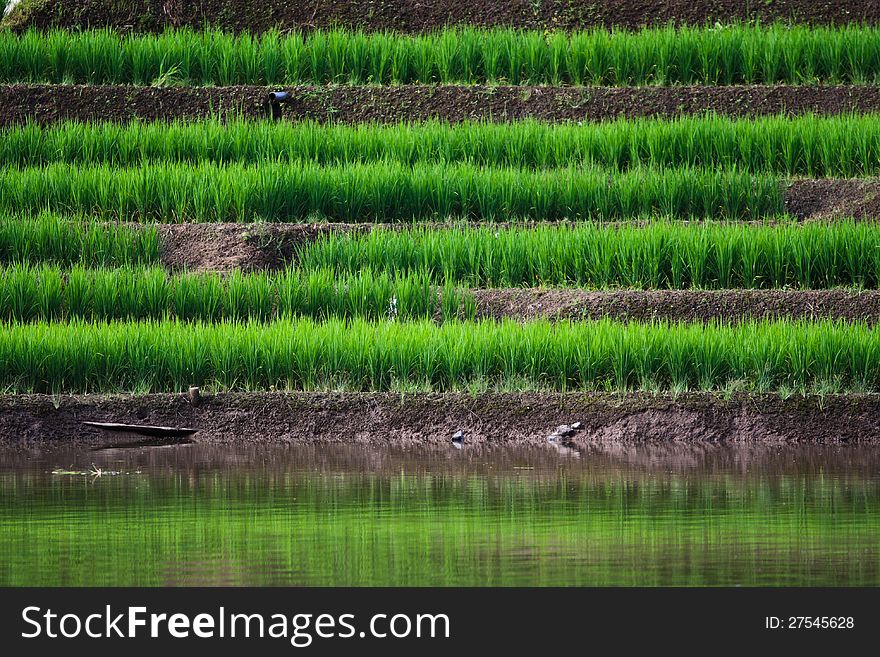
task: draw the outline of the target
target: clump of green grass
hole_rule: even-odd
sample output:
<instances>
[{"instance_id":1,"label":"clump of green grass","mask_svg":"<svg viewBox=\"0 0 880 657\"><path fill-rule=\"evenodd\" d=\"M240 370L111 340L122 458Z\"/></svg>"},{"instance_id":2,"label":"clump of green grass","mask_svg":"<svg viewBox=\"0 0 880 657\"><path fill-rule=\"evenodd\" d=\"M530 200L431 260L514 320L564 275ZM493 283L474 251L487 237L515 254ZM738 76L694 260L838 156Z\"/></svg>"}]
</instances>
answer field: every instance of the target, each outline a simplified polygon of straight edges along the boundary
<instances>
[{"instance_id":1,"label":"clump of green grass","mask_svg":"<svg viewBox=\"0 0 880 657\"><path fill-rule=\"evenodd\" d=\"M475 316L473 296L451 284L441 288L429 276L418 272L398 275L386 272L376 273L366 270L340 276L326 269L303 272L291 269L278 273L188 273L170 274L161 268L129 268L91 269L76 267L66 271L54 266L19 264L0 270L0 319L15 321L88 319L94 321L118 319L155 319L176 318L188 321L219 321L224 319L265 321L280 317L304 316L322 319L334 317L380 319L440 318L446 320Z\"/></svg>"},{"instance_id":2,"label":"clump of green grass","mask_svg":"<svg viewBox=\"0 0 880 657\"><path fill-rule=\"evenodd\" d=\"M737 326L668 323L626 324L604 321L578 323L448 322L440 325L430 322L280 320L272 323L234 322L195 325L176 321L120 323L45 323L6 325L0 333L0 388L22 392L182 391L192 384L221 389L259 390L337 388L360 390L420 389L461 390L473 385L562 390L722 390L734 388L756 391L880 391L880 370L876 366L880 345L880 329L835 322L748 322Z\"/></svg>"},{"instance_id":3,"label":"clump of green grass","mask_svg":"<svg viewBox=\"0 0 880 657\"><path fill-rule=\"evenodd\" d=\"M51 262L67 266L78 264L86 266L119 266L154 263L158 262L160 241L158 233L154 227L146 226L138 227L101 223L93 219L66 219L54 214L41 213L34 216L17 217L8 215L0 215L0 262Z\"/></svg>"},{"instance_id":4,"label":"clump of green grass","mask_svg":"<svg viewBox=\"0 0 880 657\"><path fill-rule=\"evenodd\" d=\"M612 175L608 170L576 167L546 170L481 167L466 163L405 165L389 162L327 167L298 162L264 164L255 167L208 164L153 164L122 170L108 165L82 167L53 164L44 168L0 169L0 212L35 212L41 210L150 221L290 221L319 217L334 221L398 221L454 216L483 220L517 217L545 220L571 218L621 219L648 214L707 217L751 218L780 213L783 207L781 186L774 176L753 176L735 171L711 171L688 168L669 170L636 169Z\"/></svg>"},{"instance_id":5,"label":"clump of green grass","mask_svg":"<svg viewBox=\"0 0 880 657\"><path fill-rule=\"evenodd\" d=\"M880 29L869 26L808 27L777 24L768 26L750 25L651 28L631 33L596 29L569 34L505 29L451 28L422 36L337 30L290 34L234 35L213 31L171 30L161 34L118 34L109 30L0 33L0 82L70 82L96 84L115 83L149 85L174 71L174 80L187 85L373 83L486 83L575 85L876 83L880 69Z\"/></svg>"},{"instance_id":6,"label":"clump of green grass","mask_svg":"<svg viewBox=\"0 0 880 657\"><path fill-rule=\"evenodd\" d=\"M624 171L637 166L729 168L755 173L816 176L866 176L880 172L880 118L876 115L769 117L745 120L711 115L670 119L618 119L602 123L572 124L548 124L530 120L516 123L464 123L454 126L438 122L386 125L371 123L354 125L307 122L204 121L200 122L83 124L72 121L48 127L31 124L0 129L0 163L23 167L62 162L79 165L102 164L128 168L148 162L246 164L273 162L312 162L326 166L381 161L412 165L428 163L468 163L473 165L537 168L589 165Z\"/></svg>"},{"instance_id":7,"label":"clump of green grass","mask_svg":"<svg viewBox=\"0 0 880 657\"><path fill-rule=\"evenodd\" d=\"M442 229L418 228L402 231L376 229L366 234L332 234L300 248L296 260L302 269L332 269L340 275L368 268L375 272L425 272L437 280L447 280L478 287L505 287L551 285L573 285L596 288L622 287L664 289L701 288L827 288L839 286L870 288L880 287L880 226L865 222L749 224L715 223L684 224L672 221L659 221L641 225L603 225L595 223L505 228L454 226Z\"/></svg>"}]
</instances>

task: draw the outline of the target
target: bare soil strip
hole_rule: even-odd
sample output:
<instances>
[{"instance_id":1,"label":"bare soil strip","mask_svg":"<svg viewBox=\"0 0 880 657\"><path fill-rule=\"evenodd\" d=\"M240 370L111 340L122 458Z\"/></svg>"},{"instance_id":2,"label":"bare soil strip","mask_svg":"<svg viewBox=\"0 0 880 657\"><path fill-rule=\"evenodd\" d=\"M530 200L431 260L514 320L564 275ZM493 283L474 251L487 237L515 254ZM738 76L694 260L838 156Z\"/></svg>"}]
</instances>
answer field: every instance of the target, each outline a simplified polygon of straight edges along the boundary
<instances>
[{"instance_id":1,"label":"bare soil strip","mask_svg":"<svg viewBox=\"0 0 880 657\"><path fill-rule=\"evenodd\" d=\"M735 86L603 87L430 86L406 85L398 86L375 86L289 87L293 100L282 108L283 119L346 123L418 121L433 119L454 122L469 120L489 120L511 122L528 118L551 122L598 121L614 118L671 117L712 112L733 117L812 113L827 114L880 112L880 88L873 86ZM267 88L258 86L218 87L160 87L17 84L0 86L0 125L14 125L30 121L47 124L63 121L199 120L209 117L228 118L234 116L256 119L268 117Z\"/></svg>"},{"instance_id":2,"label":"bare soil strip","mask_svg":"<svg viewBox=\"0 0 880 657\"><path fill-rule=\"evenodd\" d=\"M833 179L804 179L790 182L785 192L785 206L786 212L801 219L810 220L829 220L851 217L858 219L875 220L880 217L880 181L873 179L860 180L856 179L841 180Z\"/></svg>"},{"instance_id":3,"label":"bare soil strip","mask_svg":"<svg viewBox=\"0 0 880 657\"><path fill-rule=\"evenodd\" d=\"M123 3L112 0L38 0L14 21L13 26L112 27L123 30L152 31L170 27L190 26L199 30L206 24L228 30L262 31L273 27L307 29L347 26L369 30L428 31L450 24L465 24L481 26L508 26L543 29L570 29L594 26L616 26L634 28L645 25L664 25L670 22L700 25L732 21L759 20L764 23L782 19L810 23L880 22L880 6L873 0L598 0L588 2L573 2L569 0L509 0L505 2L474 3L463 0L364 0L358 3L347 0L266 0L258 4L247 0L128 0Z\"/></svg>"},{"instance_id":4,"label":"bare soil strip","mask_svg":"<svg viewBox=\"0 0 880 657\"><path fill-rule=\"evenodd\" d=\"M774 319L794 319L815 320L827 318L876 324L880 319L880 291L826 290L632 290L594 291L570 289L514 289L473 290L477 303L477 317L510 318L522 321L541 319L580 320L608 318L623 321L640 321L663 320L692 322L715 321L734 323L749 320Z\"/></svg>"},{"instance_id":5,"label":"bare soil strip","mask_svg":"<svg viewBox=\"0 0 880 657\"><path fill-rule=\"evenodd\" d=\"M390 393L229 393L203 397L197 408L192 406L185 395L157 394L140 396L96 395L54 398L44 395L0 395L0 446L29 447L69 445L101 445L112 439L102 432L82 425L83 420L196 427L199 431L194 437L198 443L340 443L382 446L452 446L451 438L458 430L464 431L464 448L483 446L531 446L562 451L604 444L664 442L669 443L880 443L880 395L795 396L783 399L776 395L734 395L728 399L716 394L694 393L673 397L668 395L595 393L408 394ZM559 425L581 422L580 431L554 443L548 440Z\"/></svg>"}]
</instances>

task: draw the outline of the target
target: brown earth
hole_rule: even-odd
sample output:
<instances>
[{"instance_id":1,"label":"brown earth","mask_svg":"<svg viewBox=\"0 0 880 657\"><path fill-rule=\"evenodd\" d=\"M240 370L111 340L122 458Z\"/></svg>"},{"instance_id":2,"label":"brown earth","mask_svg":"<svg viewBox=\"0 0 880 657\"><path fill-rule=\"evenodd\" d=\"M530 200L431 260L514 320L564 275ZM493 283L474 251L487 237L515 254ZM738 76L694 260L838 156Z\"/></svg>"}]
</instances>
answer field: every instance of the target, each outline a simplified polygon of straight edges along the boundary
<instances>
[{"instance_id":1,"label":"brown earth","mask_svg":"<svg viewBox=\"0 0 880 657\"><path fill-rule=\"evenodd\" d=\"M175 87L161 88L114 85L63 85L17 84L0 86L0 125L14 125L30 121L42 124L76 120L85 122L147 120L203 119L209 117L243 116L249 118L262 118L269 115L266 105L267 91L264 87L223 87L207 88Z\"/></svg>"},{"instance_id":2,"label":"brown earth","mask_svg":"<svg viewBox=\"0 0 880 657\"><path fill-rule=\"evenodd\" d=\"M835 179L818 179L814 180L797 180L789 183L785 192L785 212L802 219L821 220L854 217L858 219L880 219L880 181L873 179L862 180L856 179L841 180Z\"/></svg>"},{"instance_id":3,"label":"brown earth","mask_svg":"<svg viewBox=\"0 0 880 657\"><path fill-rule=\"evenodd\" d=\"M708 392L676 396L643 394L509 393L500 394L300 393L269 393L229 393L203 397L200 405L193 408L185 395L157 394L140 396L90 395L54 398L44 395L0 395L0 442L3 446L106 445L114 437L81 424L84 420L192 427L199 430L195 437L197 443L336 443L405 447L450 445L453 433L463 430L466 446L532 446L563 450L618 443L880 443L880 395L859 395L781 398L773 395L735 395L729 399ZM579 432L554 444L548 440L558 425L582 422Z\"/></svg>"},{"instance_id":4,"label":"brown earth","mask_svg":"<svg viewBox=\"0 0 880 657\"><path fill-rule=\"evenodd\" d=\"M623 321L671 320L692 322L707 321L739 322L751 319L804 319L813 320L828 318L876 324L880 319L880 291L824 290L660 290L653 291L637 290L594 291L571 289L513 289L471 290L477 299L477 317L512 318L523 321L543 318L580 320L607 318Z\"/></svg>"},{"instance_id":5,"label":"brown earth","mask_svg":"<svg viewBox=\"0 0 880 657\"><path fill-rule=\"evenodd\" d=\"M880 86L738 86L600 87L428 86L310 86L288 87L293 101L281 107L284 120L310 120L341 123L419 121L433 119L451 122L470 120L516 121L528 118L545 121L599 121L619 117L670 117L711 112L733 117L774 115L827 114L880 112ZM0 125L12 125L32 121L43 124L65 121L197 120L209 117L267 118L267 88L258 86L220 87L159 87L16 84L0 86Z\"/></svg>"},{"instance_id":6,"label":"brown earth","mask_svg":"<svg viewBox=\"0 0 880 657\"><path fill-rule=\"evenodd\" d=\"M811 23L880 22L880 5L874 0L509 0L505 2L474 3L463 0L307 0L267 0L257 3L241 0L48 0L26 0L32 7L9 22L15 27L38 26L91 27L110 26L122 30L153 31L169 27L191 26L198 29L207 24L228 30L262 31L274 27L285 29L309 29L345 26L368 30L429 31L450 24L465 24L481 26L508 26L542 29L571 29L595 26L613 26L636 28L644 25L689 24L758 20L765 23L777 20Z\"/></svg>"},{"instance_id":7,"label":"brown earth","mask_svg":"<svg viewBox=\"0 0 880 657\"><path fill-rule=\"evenodd\" d=\"M161 263L167 268L173 270L205 271L254 270L281 268L294 259L296 247L304 243L316 240L330 233L368 232L373 224L332 224L324 223L302 224L282 224L188 223L184 224L161 224L156 226L161 240Z\"/></svg>"}]
</instances>

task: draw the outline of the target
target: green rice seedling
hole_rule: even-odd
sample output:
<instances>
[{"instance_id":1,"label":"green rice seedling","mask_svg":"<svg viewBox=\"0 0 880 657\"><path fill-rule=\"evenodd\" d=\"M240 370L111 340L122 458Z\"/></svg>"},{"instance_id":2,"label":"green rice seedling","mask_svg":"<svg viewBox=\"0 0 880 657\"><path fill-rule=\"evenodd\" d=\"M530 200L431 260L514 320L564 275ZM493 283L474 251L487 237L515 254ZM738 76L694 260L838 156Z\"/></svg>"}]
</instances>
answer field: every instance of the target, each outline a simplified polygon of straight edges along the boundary
<instances>
[{"instance_id":1,"label":"green rice seedling","mask_svg":"<svg viewBox=\"0 0 880 657\"><path fill-rule=\"evenodd\" d=\"M14 217L8 214L0 216L0 262L53 262L66 265L79 264L90 266L131 265L159 262L159 234L154 227L113 226L90 219L66 219L54 214L42 213L36 216Z\"/></svg>"},{"instance_id":2,"label":"green rice seedling","mask_svg":"<svg viewBox=\"0 0 880 657\"><path fill-rule=\"evenodd\" d=\"M230 272L225 282L224 315L234 319L244 319L248 317L250 313L250 301L249 294L251 286L249 278L246 280L242 273L237 270Z\"/></svg>"},{"instance_id":3,"label":"green rice seedling","mask_svg":"<svg viewBox=\"0 0 880 657\"><path fill-rule=\"evenodd\" d=\"M91 297L92 319L103 318L116 318L120 316L125 316L130 312L137 313L137 298L133 293L133 282L129 271L124 273L112 270L97 270L84 273L89 279L88 283Z\"/></svg>"},{"instance_id":4,"label":"green rice seedling","mask_svg":"<svg viewBox=\"0 0 880 657\"><path fill-rule=\"evenodd\" d=\"M0 169L0 212L33 212L47 208L60 213L82 213L110 218L129 217L144 221L209 221L300 220L318 217L333 221L397 221L453 216L482 220L507 219L512 216L539 220L592 218L610 220L657 213L658 209L680 216L750 218L779 214L783 207L780 183L774 176L755 176L735 171L712 171L696 169L657 170L640 168L612 175L608 170L572 167L550 170L531 170L483 167L462 163L447 166L418 164L411 167L389 162L323 168L310 163L264 164L259 167L167 164L120 169L105 165L85 167L51 164L44 168Z\"/></svg>"},{"instance_id":5,"label":"green rice seedling","mask_svg":"<svg viewBox=\"0 0 880 657\"><path fill-rule=\"evenodd\" d=\"M723 390L734 384L748 390L880 391L880 380L875 363L880 350L880 329L836 322L750 322L734 326L712 324L584 322L580 323L446 322L442 324L333 319L319 323L307 319L259 323L182 324L176 321L48 324L38 323L6 325L0 333L0 385L16 391L63 392L134 390L179 391L194 383L216 388L250 390L336 388L385 391L398 384L437 390L462 390L478 384L497 389L609 390Z\"/></svg>"},{"instance_id":6,"label":"green rice seedling","mask_svg":"<svg viewBox=\"0 0 880 657\"><path fill-rule=\"evenodd\" d=\"M65 289L64 306L69 316L89 319L93 317L94 310L93 301L93 281L88 271L80 267L75 267L68 272ZM115 307L111 305L111 310L115 313Z\"/></svg>"},{"instance_id":7,"label":"green rice seedling","mask_svg":"<svg viewBox=\"0 0 880 657\"><path fill-rule=\"evenodd\" d=\"M551 124L530 120L513 123L466 122L455 126L433 121L414 124L322 124L307 122L208 121L189 123L84 124L73 122L47 127L31 124L0 129L0 165L31 167L57 163L130 167L151 163L234 164L311 163L329 167L345 164L394 163L403 165L463 163L482 166L534 169L569 167L585 165L619 171L644 166L654 168L723 168L758 174L782 174L790 176L860 177L880 173L880 119L875 115L844 115L836 116L763 117L745 120L712 115L666 119L617 119L601 123Z\"/></svg>"},{"instance_id":8,"label":"green rice seedling","mask_svg":"<svg viewBox=\"0 0 880 657\"><path fill-rule=\"evenodd\" d=\"M169 308L172 297L169 288L169 281L165 271L159 268L151 268L144 272L136 286L139 292L137 299L139 307L138 318L160 318L169 313Z\"/></svg>"},{"instance_id":9,"label":"green rice seedling","mask_svg":"<svg viewBox=\"0 0 880 657\"><path fill-rule=\"evenodd\" d=\"M37 312L39 317L47 321L53 321L61 318L63 306L63 281L61 273L52 268L43 267L38 271L37 286Z\"/></svg>"},{"instance_id":10,"label":"green rice seedling","mask_svg":"<svg viewBox=\"0 0 880 657\"><path fill-rule=\"evenodd\" d=\"M341 29L287 34L233 35L215 31L170 30L161 34L114 33L108 30L65 32L0 32L0 83L24 82L145 84L172 70L187 85L223 84L334 83L480 83L502 81L512 84L638 85L653 84L801 84L834 83L868 84L876 82L880 61L880 30L875 26L847 25L826 27L782 25L734 25L722 27L660 27L631 32L610 32L598 29L567 34L507 29L450 28L427 34L366 33Z\"/></svg>"},{"instance_id":11,"label":"green rice seedling","mask_svg":"<svg viewBox=\"0 0 880 657\"><path fill-rule=\"evenodd\" d=\"M306 272L289 269L275 274L231 272L223 276L215 272L170 274L160 267L140 268L90 269L75 267L66 272L53 265L17 264L0 270L0 318L12 321L71 319L79 318L92 320L177 318L184 321L216 322L222 319L268 321L279 317L306 316L322 319L332 317L392 319L432 318L438 310L438 287L423 273L397 275L386 272L375 274L367 270L340 276L328 269ZM459 316L458 307L473 299L470 293L448 284L448 295L456 300L453 317Z\"/></svg>"},{"instance_id":12,"label":"green rice seedling","mask_svg":"<svg viewBox=\"0 0 880 657\"><path fill-rule=\"evenodd\" d=\"M203 321L216 321L223 315L223 298L224 290L222 281L218 274L208 273L197 276L178 276L174 282L172 296L174 313L179 319L191 321L199 319Z\"/></svg>"},{"instance_id":13,"label":"green rice seedling","mask_svg":"<svg viewBox=\"0 0 880 657\"><path fill-rule=\"evenodd\" d=\"M1 316L5 319L19 321L29 321L36 316L39 311L40 287L39 281L29 267L16 265L6 271L0 280L0 302L3 308L3 312Z\"/></svg>"},{"instance_id":14,"label":"green rice seedling","mask_svg":"<svg viewBox=\"0 0 880 657\"><path fill-rule=\"evenodd\" d=\"M508 287L551 285L601 288L616 287L641 287L661 289L704 288L825 288L844 286L876 289L880 283L880 227L864 222L749 224L717 223L683 224L672 221L658 221L643 225L607 225L588 223L554 226L495 228L450 227L442 229L416 228L404 231L376 229L367 234L334 234L300 247L296 256L299 267L305 270L331 270L341 275L367 269L376 274L383 272L417 273L439 284L449 281L472 286Z\"/></svg>"}]
</instances>

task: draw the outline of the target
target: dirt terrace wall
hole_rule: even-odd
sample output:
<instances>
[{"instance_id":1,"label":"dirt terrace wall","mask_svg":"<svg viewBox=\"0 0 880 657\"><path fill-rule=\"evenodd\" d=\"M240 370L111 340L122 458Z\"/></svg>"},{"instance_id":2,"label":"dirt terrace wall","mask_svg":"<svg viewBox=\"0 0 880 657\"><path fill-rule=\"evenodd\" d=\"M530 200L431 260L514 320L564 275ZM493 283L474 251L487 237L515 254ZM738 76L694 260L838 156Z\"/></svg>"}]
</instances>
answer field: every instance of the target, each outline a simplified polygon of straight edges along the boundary
<instances>
[{"instance_id":1,"label":"dirt terrace wall","mask_svg":"<svg viewBox=\"0 0 880 657\"><path fill-rule=\"evenodd\" d=\"M546 121L599 121L614 118L670 117L711 112L733 117L749 117L780 114L797 115L808 113L827 114L880 112L880 86L745 86L711 87L689 86L626 88L593 87L424 86L408 85L387 87L313 86L288 87L293 100L282 108L282 119L348 123L416 121L435 119L451 122L470 120L514 121L529 118ZM257 119L267 118L267 88L257 86L213 87L206 88L18 84L0 86L0 125L13 125L31 121L47 124L63 121L199 120L211 116Z\"/></svg>"},{"instance_id":2,"label":"dirt terrace wall","mask_svg":"<svg viewBox=\"0 0 880 657\"><path fill-rule=\"evenodd\" d=\"M775 395L741 395L728 398L706 393L677 396L638 394L511 393L497 394L299 393L236 393L205 397L197 408L192 406L185 395L103 396L95 395L54 398L44 395L0 395L0 446L30 446L72 444L102 445L119 437L81 425L83 421L102 421L198 428L197 443L330 443L407 446L450 445L454 432L464 431L464 445L559 447L574 449L599 444L659 442L780 444L794 442L831 444L880 442L880 395L860 395L781 398ZM557 426L581 421L581 429L565 440L549 441Z\"/></svg>"},{"instance_id":3,"label":"dirt terrace wall","mask_svg":"<svg viewBox=\"0 0 880 657\"><path fill-rule=\"evenodd\" d=\"M477 3L464 0L302 0L265 0L259 3L248 0L25 0L23 7L31 5L15 19L15 26L112 27L125 30L154 31L170 26L191 26L199 28L206 24L229 30L262 31L273 27L305 29L324 28L340 25L368 30L429 31L450 24L462 24L547 29L570 29L597 26L618 26L628 28L669 23L690 24L758 20L764 23L779 20L812 23L880 22L880 4L873 0L514 0Z\"/></svg>"},{"instance_id":4,"label":"dirt terrace wall","mask_svg":"<svg viewBox=\"0 0 880 657\"><path fill-rule=\"evenodd\" d=\"M577 320L609 318L620 321L649 321L660 320L694 322L720 321L728 323L767 319L801 319L805 320L834 319L875 324L880 320L880 291L826 290L632 290L596 291L572 289L545 289L511 288L473 290L476 299L478 317L509 318L524 321L546 318L550 319Z\"/></svg>"}]
</instances>

